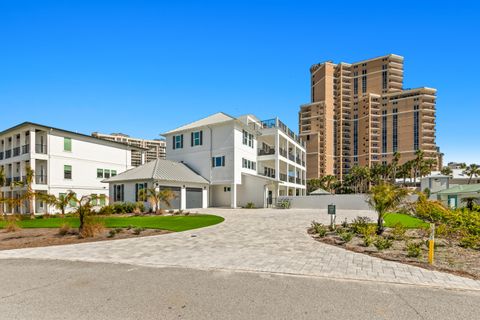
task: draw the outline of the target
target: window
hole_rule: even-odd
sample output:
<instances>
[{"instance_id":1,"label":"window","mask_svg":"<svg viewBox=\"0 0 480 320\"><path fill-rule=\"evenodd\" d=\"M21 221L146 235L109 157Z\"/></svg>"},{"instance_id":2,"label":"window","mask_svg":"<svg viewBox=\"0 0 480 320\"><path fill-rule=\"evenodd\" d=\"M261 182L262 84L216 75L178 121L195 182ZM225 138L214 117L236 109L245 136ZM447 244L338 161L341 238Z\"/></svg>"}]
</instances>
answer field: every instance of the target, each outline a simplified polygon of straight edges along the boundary
<instances>
[{"instance_id":1,"label":"window","mask_svg":"<svg viewBox=\"0 0 480 320\"><path fill-rule=\"evenodd\" d=\"M115 170L111 170L111 177L113 177L117 175L117 171Z\"/></svg>"},{"instance_id":2,"label":"window","mask_svg":"<svg viewBox=\"0 0 480 320\"><path fill-rule=\"evenodd\" d=\"M382 71L382 87L384 90L387 89L387 84L388 86L387 79L387 71L385 70L386 71Z\"/></svg>"},{"instance_id":3,"label":"window","mask_svg":"<svg viewBox=\"0 0 480 320\"><path fill-rule=\"evenodd\" d=\"M367 77L368 76L364 75L362 77L362 93L364 93L364 95L367 91Z\"/></svg>"},{"instance_id":4,"label":"window","mask_svg":"<svg viewBox=\"0 0 480 320\"><path fill-rule=\"evenodd\" d=\"M256 162L254 161L249 160L244 158L242 158L242 167L245 168L252 170L256 170Z\"/></svg>"},{"instance_id":5,"label":"window","mask_svg":"<svg viewBox=\"0 0 480 320\"><path fill-rule=\"evenodd\" d=\"M387 153L387 112L388 111L384 110L382 112L382 153Z\"/></svg>"},{"instance_id":6,"label":"window","mask_svg":"<svg viewBox=\"0 0 480 320\"><path fill-rule=\"evenodd\" d=\"M213 157L212 160L212 167L224 167L225 165L225 156L219 156L217 157Z\"/></svg>"},{"instance_id":7,"label":"window","mask_svg":"<svg viewBox=\"0 0 480 320\"><path fill-rule=\"evenodd\" d=\"M231 187L224 187L224 192L231 192Z\"/></svg>"},{"instance_id":8,"label":"window","mask_svg":"<svg viewBox=\"0 0 480 320\"><path fill-rule=\"evenodd\" d=\"M103 169L97 169L97 178L104 178L104 173Z\"/></svg>"},{"instance_id":9,"label":"window","mask_svg":"<svg viewBox=\"0 0 480 320\"><path fill-rule=\"evenodd\" d=\"M124 200L124 185L122 184L120 185L114 185L114 202L123 202Z\"/></svg>"},{"instance_id":10,"label":"window","mask_svg":"<svg viewBox=\"0 0 480 320\"><path fill-rule=\"evenodd\" d=\"M358 76L358 72L354 72L354 95L357 95L358 93L358 78L355 76Z\"/></svg>"},{"instance_id":11,"label":"window","mask_svg":"<svg viewBox=\"0 0 480 320\"><path fill-rule=\"evenodd\" d=\"M72 179L72 166L70 165L64 165L64 179L70 179L68 180Z\"/></svg>"},{"instance_id":12,"label":"window","mask_svg":"<svg viewBox=\"0 0 480 320\"><path fill-rule=\"evenodd\" d=\"M92 197L91 204L93 206L97 206L98 204L99 195L95 194L92 194L91 197Z\"/></svg>"},{"instance_id":13,"label":"window","mask_svg":"<svg viewBox=\"0 0 480 320\"><path fill-rule=\"evenodd\" d=\"M414 151L419 150L419 111L419 107L420 106L416 105L414 107L415 112L414 110Z\"/></svg>"},{"instance_id":14,"label":"window","mask_svg":"<svg viewBox=\"0 0 480 320\"><path fill-rule=\"evenodd\" d=\"M247 145L252 148L254 147L254 135L247 132L248 131L243 130L243 144L246 145Z\"/></svg>"},{"instance_id":15,"label":"window","mask_svg":"<svg viewBox=\"0 0 480 320\"><path fill-rule=\"evenodd\" d=\"M135 186L135 200L136 202L141 201L146 201L146 194L140 195L140 191L144 189L147 189L147 183L136 183Z\"/></svg>"},{"instance_id":16,"label":"window","mask_svg":"<svg viewBox=\"0 0 480 320\"><path fill-rule=\"evenodd\" d=\"M174 135L173 138L173 149L182 149L183 147L183 134L179 135Z\"/></svg>"},{"instance_id":17,"label":"window","mask_svg":"<svg viewBox=\"0 0 480 320\"><path fill-rule=\"evenodd\" d=\"M201 146L203 143L203 131L198 131L196 132L192 132L191 135L191 146Z\"/></svg>"},{"instance_id":18,"label":"window","mask_svg":"<svg viewBox=\"0 0 480 320\"><path fill-rule=\"evenodd\" d=\"M64 151L66 151L71 152L72 150L72 142L71 138L64 138Z\"/></svg>"},{"instance_id":19,"label":"window","mask_svg":"<svg viewBox=\"0 0 480 320\"><path fill-rule=\"evenodd\" d=\"M110 172L110 170L109 169L105 169L104 172L104 177L107 179L111 177Z\"/></svg>"},{"instance_id":20,"label":"window","mask_svg":"<svg viewBox=\"0 0 480 320\"><path fill-rule=\"evenodd\" d=\"M398 150L398 110L399 109L395 108L393 110L393 120L392 136L393 140L392 142L392 146L393 152L397 152Z\"/></svg>"}]
</instances>

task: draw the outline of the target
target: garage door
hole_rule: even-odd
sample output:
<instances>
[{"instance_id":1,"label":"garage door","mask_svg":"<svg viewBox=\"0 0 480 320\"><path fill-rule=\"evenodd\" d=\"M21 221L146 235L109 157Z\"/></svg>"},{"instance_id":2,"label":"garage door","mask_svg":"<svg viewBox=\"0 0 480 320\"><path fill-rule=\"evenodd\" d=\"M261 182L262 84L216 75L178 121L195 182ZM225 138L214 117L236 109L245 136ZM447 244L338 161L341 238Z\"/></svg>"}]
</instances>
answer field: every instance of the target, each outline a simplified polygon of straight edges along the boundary
<instances>
[{"instance_id":1,"label":"garage door","mask_svg":"<svg viewBox=\"0 0 480 320\"><path fill-rule=\"evenodd\" d=\"M196 208L202 208L202 189L200 188L187 188L186 191L186 207L187 209Z\"/></svg>"},{"instance_id":2,"label":"garage door","mask_svg":"<svg viewBox=\"0 0 480 320\"><path fill-rule=\"evenodd\" d=\"M181 191L179 187L161 186L160 185L160 190L170 189L170 190L174 193L175 197L174 199L170 201L170 206L166 206L165 202L161 204L161 208L166 209L180 209L181 197Z\"/></svg>"}]
</instances>

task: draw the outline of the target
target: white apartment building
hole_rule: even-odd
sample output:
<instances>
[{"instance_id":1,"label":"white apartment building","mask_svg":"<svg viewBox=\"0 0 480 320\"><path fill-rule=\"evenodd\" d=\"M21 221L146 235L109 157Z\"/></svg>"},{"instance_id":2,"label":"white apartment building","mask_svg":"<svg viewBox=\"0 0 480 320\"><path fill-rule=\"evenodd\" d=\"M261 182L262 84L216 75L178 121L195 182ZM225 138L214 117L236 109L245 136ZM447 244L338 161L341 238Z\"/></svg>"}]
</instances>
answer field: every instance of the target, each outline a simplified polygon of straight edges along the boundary
<instances>
[{"instance_id":1,"label":"white apartment building","mask_svg":"<svg viewBox=\"0 0 480 320\"><path fill-rule=\"evenodd\" d=\"M166 154L168 160L182 162L210 182L209 206L229 206L234 208L252 203L257 207L265 207L275 203L277 197L284 195L306 195L305 147L298 137L280 121L276 119L261 121L253 115L247 115L236 118L223 113L217 113L208 117L183 126L163 134L167 142Z\"/></svg>"},{"instance_id":2,"label":"white apartment building","mask_svg":"<svg viewBox=\"0 0 480 320\"><path fill-rule=\"evenodd\" d=\"M132 147L120 143L98 139L90 136L29 122L25 122L0 133L0 167L5 171L6 181L5 186L0 186L0 192L7 198L20 198L21 194L25 192L25 187L19 186L13 186L12 182L24 181L26 169L29 165L34 171L35 175L33 187L35 192L52 194L58 197L66 193L70 190L74 191L78 197L94 194L107 196L106 203L109 193L108 184L101 181L107 178L114 176L131 168L131 155ZM26 203L13 209L4 203L4 212L28 213L29 207ZM35 201L34 213L44 213L47 209L43 201Z\"/></svg>"}]
</instances>

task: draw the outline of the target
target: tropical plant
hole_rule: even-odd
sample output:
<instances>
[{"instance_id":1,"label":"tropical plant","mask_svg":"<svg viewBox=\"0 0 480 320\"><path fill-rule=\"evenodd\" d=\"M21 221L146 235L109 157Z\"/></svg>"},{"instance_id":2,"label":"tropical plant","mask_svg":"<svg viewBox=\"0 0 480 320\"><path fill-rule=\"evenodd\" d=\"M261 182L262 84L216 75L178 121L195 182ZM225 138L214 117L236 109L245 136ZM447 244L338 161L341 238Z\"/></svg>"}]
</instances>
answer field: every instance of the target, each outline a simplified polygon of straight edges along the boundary
<instances>
[{"instance_id":1,"label":"tropical plant","mask_svg":"<svg viewBox=\"0 0 480 320\"><path fill-rule=\"evenodd\" d=\"M368 196L368 202L371 207L376 211L378 216L377 223L377 234L382 234L384 230L383 224L384 216L388 213L392 211L396 210L409 193L406 189L399 187L389 183L383 182L376 186L372 187Z\"/></svg>"},{"instance_id":2,"label":"tropical plant","mask_svg":"<svg viewBox=\"0 0 480 320\"><path fill-rule=\"evenodd\" d=\"M476 164L469 164L471 165L467 166L463 172L465 174L469 177L468 182L469 185L474 177L476 177L480 176L480 166L479 166Z\"/></svg>"},{"instance_id":3,"label":"tropical plant","mask_svg":"<svg viewBox=\"0 0 480 320\"><path fill-rule=\"evenodd\" d=\"M472 196L468 196L470 197L465 197L461 199L461 202L466 204L466 207L471 211L473 211L475 202L477 202L480 198L478 197Z\"/></svg>"},{"instance_id":4,"label":"tropical plant","mask_svg":"<svg viewBox=\"0 0 480 320\"><path fill-rule=\"evenodd\" d=\"M394 183L395 183L397 175L399 163L401 156L402 155L398 152L394 152L392 161L390 167L391 165L391 182Z\"/></svg>"},{"instance_id":5,"label":"tropical plant","mask_svg":"<svg viewBox=\"0 0 480 320\"><path fill-rule=\"evenodd\" d=\"M69 191L67 195L71 202L76 203L74 204L78 207L77 210L77 214L78 212L80 222L79 227L79 234L83 234L85 223L86 218L91 212L93 207L92 202L98 199L98 195L86 195L79 197L73 191Z\"/></svg>"},{"instance_id":6,"label":"tropical plant","mask_svg":"<svg viewBox=\"0 0 480 320\"><path fill-rule=\"evenodd\" d=\"M4 204L6 201L6 199L4 197L4 193L2 192L0 192L0 215L4 215L5 214L4 209ZM6 182L6 177L5 172L3 167L0 167L0 188L4 186Z\"/></svg>"},{"instance_id":7,"label":"tropical plant","mask_svg":"<svg viewBox=\"0 0 480 320\"><path fill-rule=\"evenodd\" d=\"M161 213L161 204L164 203L168 207L170 207L171 203L176 197L171 189L166 189L158 190L155 188L148 188L139 190L139 198L143 198L148 200L153 206L155 211L157 214Z\"/></svg>"},{"instance_id":8,"label":"tropical plant","mask_svg":"<svg viewBox=\"0 0 480 320\"><path fill-rule=\"evenodd\" d=\"M453 172L453 171L450 167L446 166L441 169L441 174L447 176L451 176Z\"/></svg>"},{"instance_id":9,"label":"tropical plant","mask_svg":"<svg viewBox=\"0 0 480 320\"><path fill-rule=\"evenodd\" d=\"M29 211L31 218L34 218L34 203L36 194L33 189L33 187L32 187L35 174L33 169L29 166L27 166L25 170L25 179L22 184L26 187L26 191L24 195L24 199L28 201Z\"/></svg>"}]
</instances>

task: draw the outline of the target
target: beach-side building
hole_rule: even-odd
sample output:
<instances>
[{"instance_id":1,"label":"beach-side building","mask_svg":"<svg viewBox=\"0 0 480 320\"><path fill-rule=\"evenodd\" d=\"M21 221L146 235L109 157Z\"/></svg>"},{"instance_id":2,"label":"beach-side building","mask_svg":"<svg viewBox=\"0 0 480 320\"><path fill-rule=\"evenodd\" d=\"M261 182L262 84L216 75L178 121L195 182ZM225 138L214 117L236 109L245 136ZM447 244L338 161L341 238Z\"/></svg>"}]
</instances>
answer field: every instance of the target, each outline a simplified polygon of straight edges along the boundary
<instances>
[{"instance_id":1,"label":"beach-side building","mask_svg":"<svg viewBox=\"0 0 480 320\"><path fill-rule=\"evenodd\" d=\"M100 205L108 202L108 184L101 181L114 176L131 168L131 150L142 151L142 149L133 147L120 143L95 138L91 136L30 122L25 122L16 126L0 132L0 167L5 174L6 183L0 187L1 197L20 199L27 189L20 183L25 180L26 168L29 167L34 170L34 179L32 187L35 192L52 194L58 197L63 195L71 190L76 193L78 197L95 194L107 196ZM13 206L3 203L4 211L8 213L29 213L29 207L26 203ZM34 213L45 213L47 209L43 201L36 200L34 206Z\"/></svg>"}]
</instances>

